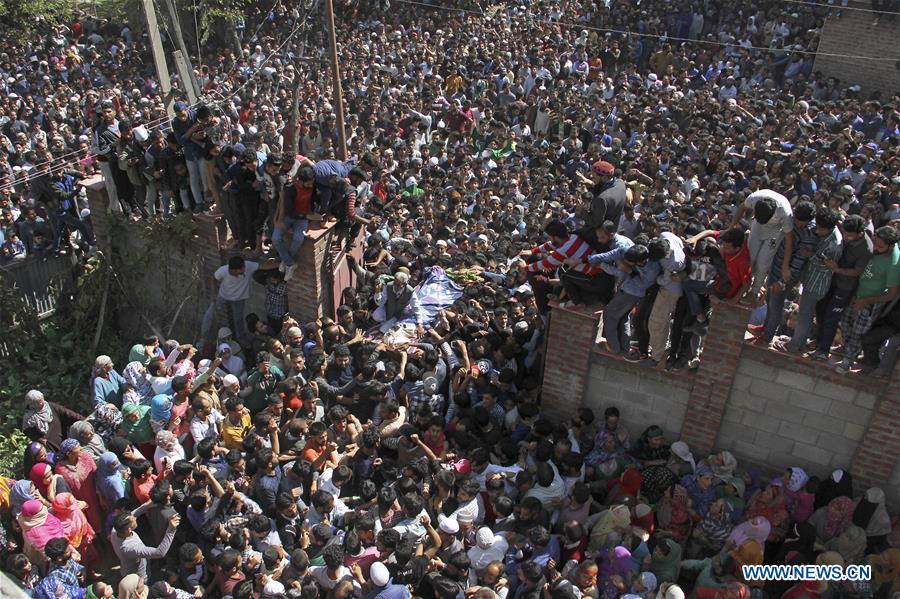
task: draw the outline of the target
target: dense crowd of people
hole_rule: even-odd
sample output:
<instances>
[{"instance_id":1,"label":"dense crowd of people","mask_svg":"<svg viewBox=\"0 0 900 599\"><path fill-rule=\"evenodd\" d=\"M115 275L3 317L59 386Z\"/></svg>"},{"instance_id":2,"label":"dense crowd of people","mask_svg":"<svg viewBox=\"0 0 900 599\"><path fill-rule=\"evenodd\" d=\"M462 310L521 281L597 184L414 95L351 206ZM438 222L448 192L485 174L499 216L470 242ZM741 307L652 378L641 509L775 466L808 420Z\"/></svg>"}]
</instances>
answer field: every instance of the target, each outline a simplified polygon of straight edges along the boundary
<instances>
[{"instance_id":1,"label":"dense crowd of people","mask_svg":"<svg viewBox=\"0 0 900 599\"><path fill-rule=\"evenodd\" d=\"M844 469L813 477L797 466L767 478L726 451L697 457L653 423L622 422L616 409L581 409L560 425L540 405L544 329L551 308L598 313L605 351L648 367L696 370L717 302L747 305L753 341L871 376L890 377L900 339L898 96L862 98L859 87L812 70L827 5L792 3L528 1L481 10L472 2L337 2L348 158L343 160L325 57L325 34L290 3L256 6L236 25L241 51L212 43L195 60L204 102L176 101L169 119L143 35L87 17L61 24L25 45L6 44L0 59L0 258L5 261L85 249L95 244L80 179L102 173L110 209L138 220L202 211L225 219L236 255L214 273L218 286L195 345L150 337L135 343L120 370L109 356L98 356L89 375L93 412L85 418L36 389L28 392L22 428L30 439L18 480L0 478L0 550L7 573L30 596L47 599L409 597L548 598L882 598L900 591L900 540L881 488L857 489ZM347 247L365 244L334 319L292 312L288 291L308 229L332 221ZM871 582L764 582L744 578L742 565L765 564L873 565ZM253 284L265 285L264 313L252 313L247 302ZM292 132L290 116L295 89L300 93L300 122ZM298 30L307 40L308 57L294 57Z\"/></svg>"}]
</instances>

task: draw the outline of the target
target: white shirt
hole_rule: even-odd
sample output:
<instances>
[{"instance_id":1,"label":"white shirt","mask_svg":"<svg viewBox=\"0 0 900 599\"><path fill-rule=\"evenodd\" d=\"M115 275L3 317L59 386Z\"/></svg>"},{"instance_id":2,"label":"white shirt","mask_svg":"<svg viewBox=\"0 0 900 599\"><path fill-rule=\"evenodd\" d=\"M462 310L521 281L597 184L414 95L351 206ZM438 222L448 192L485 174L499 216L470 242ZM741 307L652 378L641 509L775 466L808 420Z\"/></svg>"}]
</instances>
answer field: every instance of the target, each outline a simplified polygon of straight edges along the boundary
<instances>
[{"instance_id":1,"label":"white shirt","mask_svg":"<svg viewBox=\"0 0 900 599\"><path fill-rule=\"evenodd\" d=\"M751 236L759 236L763 239L779 239L785 234L791 233L793 229L792 209L789 200L781 194L769 189L761 189L749 195L744 202L744 207L752 212L757 201L765 197L772 198L776 204L776 212L766 224L758 223L754 218L751 229Z\"/></svg>"},{"instance_id":2,"label":"white shirt","mask_svg":"<svg viewBox=\"0 0 900 599\"><path fill-rule=\"evenodd\" d=\"M228 301L239 301L248 299L250 294L250 288L253 273L259 268L259 264L251 261L245 261L245 271L241 274L237 276L230 275L228 265L223 265L216 270L214 274L215 279L220 282L219 291L219 297Z\"/></svg>"},{"instance_id":3,"label":"white shirt","mask_svg":"<svg viewBox=\"0 0 900 599\"><path fill-rule=\"evenodd\" d=\"M190 432L196 445L205 438L217 438L219 433L218 425L225 417L214 408L206 419L201 420L195 416L192 420L190 426Z\"/></svg>"}]
</instances>

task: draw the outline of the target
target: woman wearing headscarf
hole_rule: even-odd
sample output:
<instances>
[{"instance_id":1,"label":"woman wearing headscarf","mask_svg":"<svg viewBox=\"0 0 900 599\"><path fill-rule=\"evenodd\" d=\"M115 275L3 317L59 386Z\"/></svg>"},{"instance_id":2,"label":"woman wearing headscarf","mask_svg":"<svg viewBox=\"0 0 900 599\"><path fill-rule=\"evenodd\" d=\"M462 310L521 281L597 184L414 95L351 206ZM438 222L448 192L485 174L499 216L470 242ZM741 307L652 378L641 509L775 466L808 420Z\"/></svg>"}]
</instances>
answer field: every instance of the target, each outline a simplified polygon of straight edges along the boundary
<instances>
[{"instance_id":1,"label":"woman wearing headscarf","mask_svg":"<svg viewBox=\"0 0 900 599\"><path fill-rule=\"evenodd\" d=\"M828 505L834 499L841 496L853 498L852 477L850 473L842 469L837 469L832 472L831 476L820 483L815 496L814 509L817 510Z\"/></svg>"},{"instance_id":2,"label":"woman wearing headscarf","mask_svg":"<svg viewBox=\"0 0 900 599\"><path fill-rule=\"evenodd\" d=\"M676 483L678 479L672 471L667 467L668 459L670 455L670 447L666 444L662 428L653 424L644 431L631 451L631 456L640 462L642 469L642 481L641 490L643 495L652 503L656 503L666 490Z\"/></svg>"},{"instance_id":3,"label":"woman wearing headscarf","mask_svg":"<svg viewBox=\"0 0 900 599\"><path fill-rule=\"evenodd\" d=\"M52 503L58 493L70 493L71 491L63 478L59 475L54 473L52 467L45 463L39 463L34 465L29 473L29 478L47 502Z\"/></svg>"},{"instance_id":4,"label":"woman wearing headscarf","mask_svg":"<svg viewBox=\"0 0 900 599\"><path fill-rule=\"evenodd\" d=\"M78 441L84 450L92 456L96 461L106 450L106 446L101 436L95 432L94 428L90 421L86 420L79 420L71 425L69 429L69 437Z\"/></svg>"},{"instance_id":5,"label":"woman wearing headscarf","mask_svg":"<svg viewBox=\"0 0 900 599\"><path fill-rule=\"evenodd\" d=\"M91 387L93 395L93 403L95 408L103 404L111 404L117 407L122 406L122 387L128 383L114 368L114 364L109 356L101 355L96 358L91 376Z\"/></svg>"},{"instance_id":6,"label":"woman wearing headscarf","mask_svg":"<svg viewBox=\"0 0 900 599\"><path fill-rule=\"evenodd\" d=\"M700 465L697 469L695 473L684 476L681 480L681 485L687 492L692 502L692 509L695 520L703 519L708 511L710 506L717 498L717 494L714 481L713 471L711 467L704 465Z\"/></svg>"},{"instance_id":7,"label":"woman wearing headscarf","mask_svg":"<svg viewBox=\"0 0 900 599\"><path fill-rule=\"evenodd\" d=\"M121 579L119 586L118 593L115 599L147 599L148 595L148 590L142 578L136 574L130 574Z\"/></svg>"},{"instance_id":8,"label":"woman wearing headscarf","mask_svg":"<svg viewBox=\"0 0 900 599\"><path fill-rule=\"evenodd\" d=\"M673 582L667 582L661 584L655 599L685 599L686 596L683 590L680 586Z\"/></svg>"},{"instance_id":9,"label":"woman wearing headscarf","mask_svg":"<svg viewBox=\"0 0 900 599\"><path fill-rule=\"evenodd\" d=\"M760 588L764 585L762 581L747 581L743 575L743 565L762 565L765 551L766 541L771 531L771 527L768 521L763 517L753 517L736 527L729 536L723 549L732 560L733 574L742 582L753 588Z\"/></svg>"},{"instance_id":10,"label":"woman wearing headscarf","mask_svg":"<svg viewBox=\"0 0 900 599\"><path fill-rule=\"evenodd\" d=\"M627 501L631 501L631 506L635 503L640 493L642 478L640 471L636 467L626 468L620 478L611 480L606 483L609 490L606 499L606 503L622 503Z\"/></svg>"},{"instance_id":11,"label":"woman wearing headscarf","mask_svg":"<svg viewBox=\"0 0 900 599\"><path fill-rule=\"evenodd\" d=\"M123 418L120 410L111 404L104 404L96 407L87 420L91 423L95 433L99 435L106 445L117 436L118 430Z\"/></svg>"},{"instance_id":12,"label":"woman wearing headscarf","mask_svg":"<svg viewBox=\"0 0 900 599\"><path fill-rule=\"evenodd\" d=\"M163 430L157 433L155 439L156 448L153 457L153 462L157 473L161 475L167 470L172 468L176 461L185 459L185 452L178 439L171 431Z\"/></svg>"},{"instance_id":13,"label":"woman wearing headscarf","mask_svg":"<svg viewBox=\"0 0 900 599\"><path fill-rule=\"evenodd\" d=\"M141 401L138 403L144 403L149 400L153 396L151 383L149 374L147 373L146 366L139 361L130 361L127 365L123 372L123 377L126 381L134 390Z\"/></svg>"},{"instance_id":14,"label":"woman wearing headscarf","mask_svg":"<svg viewBox=\"0 0 900 599\"><path fill-rule=\"evenodd\" d=\"M883 490L873 486L862 496L855 500L856 506L852 519L853 523L865 531L867 538L867 553L876 553L884 548L887 536L891 531L891 518L885 507L885 495Z\"/></svg>"},{"instance_id":15,"label":"woman wearing headscarf","mask_svg":"<svg viewBox=\"0 0 900 599\"><path fill-rule=\"evenodd\" d=\"M630 591L639 597L652 597L656 590L658 585L657 577L651 571L644 571L636 575Z\"/></svg>"},{"instance_id":16,"label":"woman wearing headscarf","mask_svg":"<svg viewBox=\"0 0 900 599\"><path fill-rule=\"evenodd\" d=\"M722 578L726 574L722 564L722 553L716 552L713 556L700 559L693 559L683 560L681 565L683 570L696 572L692 597L704 597L706 598L715 597L718 592L726 588L727 584Z\"/></svg>"},{"instance_id":17,"label":"woman wearing headscarf","mask_svg":"<svg viewBox=\"0 0 900 599\"><path fill-rule=\"evenodd\" d=\"M84 554L81 549L91 543L97 535L87 520L84 511L86 504L78 500L70 493L58 493L52 504L52 512L61 523L66 537L72 545Z\"/></svg>"},{"instance_id":18,"label":"woman wearing headscarf","mask_svg":"<svg viewBox=\"0 0 900 599\"><path fill-rule=\"evenodd\" d=\"M83 450L80 444L75 439L67 439L61 444L55 469L65 480L74 496L79 500L86 503L85 515L94 530L101 530L103 521L99 498L96 489L96 474L97 466L90 454Z\"/></svg>"},{"instance_id":19,"label":"woman wearing headscarf","mask_svg":"<svg viewBox=\"0 0 900 599\"><path fill-rule=\"evenodd\" d=\"M840 496L831 500L827 506L817 509L808 521L815 527L818 541L823 544L841 534L852 522L853 515L856 505L850 497Z\"/></svg>"},{"instance_id":20,"label":"woman wearing headscarf","mask_svg":"<svg viewBox=\"0 0 900 599\"><path fill-rule=\"evenodd\" d=\"M808 474L802 468L796 467L792 467L787 469L782 480L789 513L793 522L805 522L813 512L813 506L815 498L814 494L808 492L806 488L809 478Z\"/></svg>"},{"instance_id":21,"label":"woman wearing headscarf","mask_svg":"<svg viewBox=\"0 0 900 599\"><path fill-rule=\"evenodd\" d=\"M607 480L616 478L620 476L630 461L626 455L624 449L618 444L615 434L602 428L597 434L594 447L585 458L585 465L592 468L592 479L597 480Z\"/></svg>"},{"instance_id":22,"label":"woman wearing headscarf","mask_svg":"<svg viewBox=\"0 0 900 599\"><path fill-rule=\"evenodd\" d=\"M143 455L152 455L154 449L152 445L155 434L151 425L150 406L137 406L130 404L123 407L123 419L119 429L122 434L131 442L135 444Z\"/></svg>"},{"instance_id":23,"label":"woman wearing headscarf","mask_svg":"<svg viewBox=\"0 0 900 599\"><path fill-rule=\"evenodd\" d=\"M47 559L43 552L48 540L65 536L62 524L55 516L51 515L44 504L36 500L30 500L25 502L20 513L17 518L24 540L24 553L35 564L45 564Z\"/></svg>"},{"instance_id":24,"label":"woman wearing headscarf","mask_svg":"<svg viewBox=\"0 0 900 599\"><path fill-rule=\"evenodd\" d=\"M625 547L620 545L601 553L601 558L599 564L599 587L601 599L616 599L630 588L633 568L630 551Z\"/></svg>"},{"instance_id":25,"label":"woman wearing headscarf","mask_svg":"<svg viewBox=\"0 0 900 599\"><path fill-rule=\"evenodd\" d=\"M649 570L655 574L659 583L678 581L683 552L681 545L672 539L664 538L658 542L651 553L651 561Z\"/></svg>"},{"instance_id":26,"label":"woman wearing headscarf","mask_svg":"<svg viewBox=\"0 0 900 599\"><path fill-rule=\"evenodd\" d=\"M742 476L744 483L744 492L743 496L745 503L749 503L752 498L759 492L761 492L763 484L760 470L754 467L748 467Z\"/></svg>"},{"instance_id":27,"label":"woman wearing headscarf","mask_svg":"<svg viewBox=\"0 0 900 599\"><path fill-rule=\"evenodd\" d=\"M737 466L737 460L731 452L725 450L718 453L710 455L704 462L712 469L713 475L717 483L727 483L734 475L735 470Z\"/></svg>"},{"instance_id":28,"label":"woman wearing headscarf","mask_svg":"<svg viewBox=\"0 0 900 599\"><path fill-rule=\"evenodd\" d=\"M216 357L220 359L218 369L222 371L226 374L233 374L240 380L244 382L246 378L246 374L244 371L244 364L243 360L232 352L231 344L223 342L218 345Z\"/></svg>"},{"instance_id":29,"label":"woman wearing headscarf","mask_svg":"<svg viewBox=\"0 0 900 599\"><path fill-rule=\"evenodd\" d=\"M91 565L97 563L97 552L93 544L96 534L83 512L87 505L79 501L70 493L58 493L52 504L52 512L62 525L65 536L72 546L76 548L82 556L82 563L90 570Z\"/></svg>"},{"instance_id":30,"label":"woman wearing headscarf","mask_svg":"<svg viewBox=\"0 0 900 599\"><path fill-rule=\"evenodd\" d=\"M22 421L22 431L32 430L40 432L40 437L49 448L56 450L62 440L63 425L83 418L83 416L59 404L47 401L41 391L32 389L25 396L26 409Z\"/></svg>"},{"instance_id":31,"label":"woman wearing headscarf","mask_svg":"<svg viewBox=\"0 0 900 599\"><path fill-rule=\"evenodd\" d=\"M664 494L657 507L657 518L659 529L668 532L678 543L685 543L690 535L693 524L691 512L690 498L685 488L679 485L674 485Z\"/></svg>"},{"instance_id":32,"label":"woman wearing headscarf","mask_svg":"<svg viewBox=\"0 0 900 599\"><path fill-rule=\"evenodd\" d=\"M862 563L865 553L867 542L867 538L863 529L851 523L837 536L828 541L824 545L826 550L834 551L840 554L845 558L846 562L855 564Z\"/></svg>"},{"instance_id":33,"label":"woman wearing headscarf","mask_svg":"<svg viewBox=\"0 0 900 599\"><path fill-rule=\"evenodd\" d=\"M40 494L33 482L29 480L19 480L12 484L9 493L10 514L14 519L20 514L25 503L32 500L45 501Z\"/></svg>"},{"instance_id":34,"label":"woman wearing headscarf","mask_svg":"<svg viewBox=\"0 0 900 599\"><path fill-rule=\"evenodd\" d=\"M633 509L632 525L650 534L654 533L655 525L655 515L651 507L644 503L638 503Z\"/></svg>"},{"instance_id":35,"label":"woman wearing headscarf","mask_svg":"<svg viewBox=\"0 0 900 599\"><path fill-rule=\"evenodd\" d=\"M631 514L629 508L624 505L615 505L601 515L591 531L589 546L589 551L597 551L601 549L612 547L615 543L619 543L630 529L631 525Z\"/></svg>"},{"instance_id":36,"label":"woman wearing headscarf","mask_svg":"<svg viewBox=\"0 0 900 599\"><path fill-rule=\"evenodd\" d=\"M790 519L787 508L787 504L780 481L773 481L765 490L756 495L747 507L745 514L747 518L763 517L770 523L770 533L767 541L773 544L780 543L785 537L790 526Z\"/></svg>"},{"instance_id":37,"label":"woman wearing headscarf","mask_svg":"<svg viewBox=\"0 0 900 599\"><path fill-rule=\"evenodd\" d=\"M43 394L39 391L34 389L27 392L25 396L26 409L22 418L22 429L34 428L46 434L54 420L54 415L49 402L45 401Z\"/></svg>"},{"instance_id":38,"label":"woman wearing headscarf","mask_svg":"<svg viewBox=\"0 0 900 599\"><path fill-rule=\"evenodd\" d=\"M697 465L693 455L687 443L680 441L673 442L670 449L671 455L668 464L669 468L679 479L685 476L692 474L696 471Z\"/></svg>"},{"instance_id":39,"label":"woman wearing headscarf","mask_svg":"<svg viewBox=\"0 0 900 599\"><path fill-rule=\"evenodd\" d=\"M42 443L37 441L32 441L26 448L23 459L23 474L27 476L30 472L34 464L39 463L47 463L52 466L55 462L56 454L48 451L46 446Z\"/></svg>"},{"instance_id":40,"label":"woman wearing headscarf","mask_svg":"<svg viewBox=\"0 0 900 599\"><path fill-rule=\"evenodd\" d=\"M746 503L744 499L745 486L746 484L742 477L733 477L723 488L723 493L724 499L732 506L732 522L736 524L743 520L743 514L746 508Z\"/></svg>"},{"instance_id":41,"label":"woman wearing headscarf","mask_svg":"<svg viewBox=\"0 0 900 599\"><path fill-rule=\"evenodd\" d=\"M102 502L109 507L113 506L126 495L126 491L118 457L113 452L107 452L102 455L98 465L97 478L97 489Z\"/></svg>"},{"instance_id":42,"label":"woman wearing headscarf","mask_svg":"<svg viewBox=\"0 0 900 599\"><path fill-rule=\"evenodd\" d=\"M145 366L153 359L159 357L164 357L164 353L160 347L159 340L156 336L150 336L145 339L143 343L139 343L132 346L129 352L128 362L132 362L136 361Z\"/></svg>"},{"instance_id":43,"label":"woman wearing headscarf","mask_svg":"<svg viewBox=\"0 0 900 599\"><path fill-rule=\"evenodd\" d=\"M112 586L101 581L90 584L86 587L84 599L115 599L113 594L114 590Z\"/></svg>"},{"instance_id":44,"label":"woman wearing headscarf","mask_svg":"<svg viewBox=\"0 0 900 599\"><path fill-rule=\"evenodd\" d=\"M155 434L161 430L168 429L172 420L172 400L169 395L159 394L152 398L150 406L150 412L151 426Z\"/></svg>"},{"instance_id":45,"label":"woman wearing headscarf","mask_svg":"<svg viewBox=\"0 0 900 599\"><path fill-rule=\"evenodd\" d=\"M689 555L696 556L709 557L720 551L734 527L731 517L732 513L732 506L724 499L719 499L711 505L705 517L693 530L688 548Z\"/></svg>"},{"instance_id":46,"label":"woman wearing headscarf","mask_svg":"<svg viewBox=\"0 0 900 599\"><path fill-rule=\"evenodd\" d=\"M867 560L872 568L872 575L873 589L877 596L892 597L895 593L900 592L900 549L896 548L890 548L876 555L870 555Z\"/></svg>"}]
</instances>

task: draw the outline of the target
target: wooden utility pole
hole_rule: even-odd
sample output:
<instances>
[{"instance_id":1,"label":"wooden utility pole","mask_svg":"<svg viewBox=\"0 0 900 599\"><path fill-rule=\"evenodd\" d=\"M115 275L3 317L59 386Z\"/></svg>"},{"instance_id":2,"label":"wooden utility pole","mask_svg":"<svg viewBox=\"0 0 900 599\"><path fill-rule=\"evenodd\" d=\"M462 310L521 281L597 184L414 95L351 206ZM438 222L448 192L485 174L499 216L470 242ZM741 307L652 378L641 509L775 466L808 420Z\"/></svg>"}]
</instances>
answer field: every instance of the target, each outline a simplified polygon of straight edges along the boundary
<instances>
[{"instance_id":1,"label":"wooden utility pole","mask_svg":"<svg viewBox=\"0 0 900 599\"><path fill-rule=\"evenodd\" d=\"M166 0L166 4L172 23L173 34L174 40L182 54L183 58L187 65L189 77L183 82L186 92L189 85L192 88L195 96L200 98L201 94L199 83L194 72L190 59L190 56L183 39L180 18L178 14L173 0Z\"/></svg>"},{"instance_id":2,"label":"wooden utility pole","mask_svg":"<svg viewBox=\"0 0 900 599\"><path fill-rule=\"evenodd\" d=\"M333 5L333 0L326 0L326 9L330 39L334 95L336 110L338 133L338 150L337 155L340 160L347 160L347 150L345 126L345 119L340 71L338 58L335 23Z\"/></svg>"},{"instance_id":3,"label":"wooden utility pole","mask_svg":"<svg viewBox=\"0 0 900 599\"><path fill-rule=\"evenodd\" d=\"M299 152L300 146L299 119L300 95L300 90L303 80L299 66L302 65L305 52L306 41L304 36L301 40L299 46L297 65L294 71L292 106L290 117L290 129L292 134L291 147L291 159L293 160Z\"/></svg>"},{"instance_id":4,"label":"wooden utility pole","mask_svg":"<svg viewBox=\"0 0 900 599\"><path fill-rule=\"evenodd\" d=\"M159 28L153 0L142 0L142 5L144 12L151 44L151 50L163 100L166 106L166 111L170 118L174 116L173 101L171 90L171 81L161 41Z\"/></svg>"}]
</instances>

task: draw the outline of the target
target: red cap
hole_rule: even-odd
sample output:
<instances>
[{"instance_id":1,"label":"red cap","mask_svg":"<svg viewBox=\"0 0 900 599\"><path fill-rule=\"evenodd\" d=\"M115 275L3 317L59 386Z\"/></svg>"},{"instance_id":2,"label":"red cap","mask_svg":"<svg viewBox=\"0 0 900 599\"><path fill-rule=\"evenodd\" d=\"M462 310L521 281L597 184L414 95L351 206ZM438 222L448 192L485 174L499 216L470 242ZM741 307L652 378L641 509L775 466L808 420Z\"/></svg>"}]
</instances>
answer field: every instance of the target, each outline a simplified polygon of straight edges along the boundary
<instances>
[{"instance_id":1,"label":"red cap","mask_svg":"<svg viewBox=\"0 0 900 599\"><path fill-rule=\"evenodd\" d=\"M615 168L611 163L604 161L598 161L592 165L592 170L596 173L602 175L606 175L613 176L615 172Z\"/></svg>"}]
</instances>

